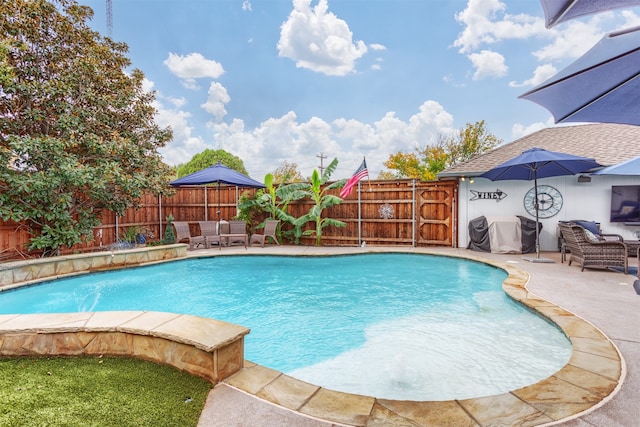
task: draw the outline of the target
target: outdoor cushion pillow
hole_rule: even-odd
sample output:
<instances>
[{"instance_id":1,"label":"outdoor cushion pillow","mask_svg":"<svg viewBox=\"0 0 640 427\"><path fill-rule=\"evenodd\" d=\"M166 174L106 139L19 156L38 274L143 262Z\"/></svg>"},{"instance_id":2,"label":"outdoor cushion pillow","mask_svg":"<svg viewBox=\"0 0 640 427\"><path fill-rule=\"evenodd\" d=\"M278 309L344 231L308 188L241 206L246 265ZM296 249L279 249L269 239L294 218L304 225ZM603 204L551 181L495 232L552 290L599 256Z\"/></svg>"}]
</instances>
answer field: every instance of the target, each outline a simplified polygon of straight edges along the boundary
<instances>
[{"instance_id":1,"label":"outdoor cushion pillow","mask_svg":"<svg viewBox=\"0 0 640 427\"><path fill-rule=\"evenodd\" d=\"M595 221L575 221L576 224L581 226L586 230L590 231L593 235L598 236L601 234Z\"/></svg>"},{"instance_id":2,"label":"outdoor cushion pillow","mask_svg":"<svg viewBox=\"0 0 640 427\"><path fill-rule=\"evenodd\" d=\"M595 242L599 240L597 236L589 230L585 228L585 235L588 240L593 241Z\"/></svg>"}]
</instances>

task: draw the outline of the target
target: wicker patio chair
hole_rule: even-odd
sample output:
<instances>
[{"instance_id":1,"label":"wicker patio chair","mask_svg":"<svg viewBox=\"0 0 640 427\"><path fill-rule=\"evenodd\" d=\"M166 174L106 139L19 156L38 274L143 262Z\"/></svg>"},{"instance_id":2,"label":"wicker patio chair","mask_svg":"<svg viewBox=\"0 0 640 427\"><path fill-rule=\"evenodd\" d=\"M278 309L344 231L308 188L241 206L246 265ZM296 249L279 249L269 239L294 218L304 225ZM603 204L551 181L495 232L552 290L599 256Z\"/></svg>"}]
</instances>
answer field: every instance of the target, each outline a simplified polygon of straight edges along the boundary
<instances>
[{"instance_id":1,"label":"wicker patio chair","mask_svg":"<svg viewBox=\"0 0 640 427\"><path fill-rule=\"evenodd\" d=\"M584 228L578 225L559 223L559 227L566 244L570 251L569 266L574 261L582 266L581 272L586 268L593 268L608 269L612 267L621 267L626 275L628 271L628 258L627 247L622 241L600 240L590 240L587 236Z\"/></svg>"},{"instance_id":2,"label":"wicker patio chair","mask_svg":"<svg viewBox=\"0 0 640 427\"><path fill-rule=\"evenodd\" d=\"M199 236L191 236L191 234L188 222L172 222L176 232L176 243L180 243L184 241L189 244L189 249L193 249L201 245L204 249L206 247L205 242L205 237L201 235Z\"/></svg>"},{"instance_id":3,"label":"wicker patio chair","mask_svg":"<svg viewBox=\"0 0 640 427\"><path fill-rule=\"evenodd\" d=\"M256 233L251 235L249 246L250 246L254 243L260 243L263 248L267 237L271 237L275 243L279 245L278 240L276 236L276 230L280 220L266 220L264 228L262 234Z\"/></svg>"},{"instance_id":4,"label":"wicker patio chair","mask_svg":"<svg viewBox=\"0 0 640 427\"><path fill-rule=\"evenodd\" d=\"M205 238L205 248L211 248L213 243L221 244L221 239L218 230L218 221L199 221L199 224L201 233Z\"/></svg>"}]
</instances>

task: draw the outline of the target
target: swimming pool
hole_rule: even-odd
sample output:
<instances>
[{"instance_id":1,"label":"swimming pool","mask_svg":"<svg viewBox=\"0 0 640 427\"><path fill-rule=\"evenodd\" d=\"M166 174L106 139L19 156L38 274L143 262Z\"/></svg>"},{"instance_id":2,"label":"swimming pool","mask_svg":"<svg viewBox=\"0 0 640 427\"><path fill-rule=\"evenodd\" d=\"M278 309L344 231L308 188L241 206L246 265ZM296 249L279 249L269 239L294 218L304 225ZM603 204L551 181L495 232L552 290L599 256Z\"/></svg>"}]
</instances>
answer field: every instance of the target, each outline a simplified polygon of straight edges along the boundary
<instances>
[{"instance_id":1,"label":"swimming pool","mask_svg":"<svg viewBox=\"0 0 640 427\"><path fill-rule=\"evenodd\" d=\"M500 289L506 275L502 270L479 263L455 258L410 254L361 254L330 257L228 256L173 262L154 266L81 276L0 294L0 313L26 313L125 310L171 311L216 318L252 328L246 340L246 358L312 383L337 390L392 399L433 400L459 399L499 393L533 383L550 375L566 363L571 351L568 341L559 330L510 300Z\"/></svg>"}]
</instances>

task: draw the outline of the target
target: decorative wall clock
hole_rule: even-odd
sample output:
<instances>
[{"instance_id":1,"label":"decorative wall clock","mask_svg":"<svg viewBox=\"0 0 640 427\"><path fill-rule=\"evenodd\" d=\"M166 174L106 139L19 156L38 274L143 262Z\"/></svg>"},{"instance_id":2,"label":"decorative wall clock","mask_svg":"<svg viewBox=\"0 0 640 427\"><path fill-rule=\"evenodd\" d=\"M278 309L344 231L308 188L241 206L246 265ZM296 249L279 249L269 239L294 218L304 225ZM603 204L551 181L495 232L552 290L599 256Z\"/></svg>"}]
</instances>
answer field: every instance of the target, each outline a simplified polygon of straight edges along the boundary
<instances>
[{"instance_id":1,"label":"decorative wall clock","mask_svg":"<svg viewBox=\"0 0 640 427\"><path fill-rule=\"evenodd\" d=\"M539 207L538 216L540 218L549 218L554 216L561 210L563 203L563 198L561 193L554 187L546 185L539 185L537 190L538 194L538 203ZM525 209L530 215L534 217L536 216L535 203L535 187L529 190L525 195L523 200Z\"/></svg>"}]
</instances>

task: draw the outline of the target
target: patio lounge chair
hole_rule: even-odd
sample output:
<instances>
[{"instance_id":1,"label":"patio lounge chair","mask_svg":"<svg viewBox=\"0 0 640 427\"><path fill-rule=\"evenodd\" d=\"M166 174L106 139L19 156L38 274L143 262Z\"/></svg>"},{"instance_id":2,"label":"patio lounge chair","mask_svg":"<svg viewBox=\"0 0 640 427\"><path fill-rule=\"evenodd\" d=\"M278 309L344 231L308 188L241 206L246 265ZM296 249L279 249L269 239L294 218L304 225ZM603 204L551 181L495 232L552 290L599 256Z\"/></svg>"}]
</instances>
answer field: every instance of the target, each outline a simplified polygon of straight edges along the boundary
<instances>
[{"instance_id":1,"label":"patio lounge chair","mask_svg":"<svg viewBox=\"0 0 640 427\"><path fill-rule=\"evenodd\" d=\"M229 223L229 233L220 234L220 238L224 240L223 241L226 246L230 246L237 243L244 244L245 248L247 248L248 242L248 235L246 229L246 221L240 220L230 220Z\"/></svg>"},{"instance_id":2,"label":"patio lounge chair","mask_svg":"<svg viewBox=\"0 0 640 427\"><path fill-rule=\"evenodd\" d=\"M570 252L569 265L574 261L582 266L581 272L586 268L594 268L609 269L613 267L621 268L626 275L628 272L628 256L626 244L619 240L591 240L582 226L575 224L559 223L560 231Z\"/></svg>"},{"instance_id":3,"label":"patio lounge chair","mask_svg":"<svg viewBox=\"0 0 640 427\"><path fill-rule=\"evenodd\" d=\"M205 238L205 247L209 249L214 242L220 245L221 241L218 230L218 221L199 221L199 224L201 233Z\"/></svg>"},{"instance_id":4,"label":"patio lounge chair","mask_svg":"<svg viewBox=\"0 0 640 427\"><path fill-rule=\"evenodd\" d=\"M178 222L174 221L172 223L176 231L176 243L180 243L184 241L189 244L189 249L193 249L201 245L204 249L206 247L205 242L205 237L201 235L199 236L191 236L191 234L188 222Z\"/></svg>"},{"instance_id":5,"label":"patio lounge chair","mask_svg":"<svg viewBox=\"0 0 640 427\"><path fill-rule=\"evenodd\" d=\"M260 243L263 248L267 237L271 237L275 242L275 243L279 245L278 240L276 236L276 231L279 221L280 220L266 220L264 228L262 234L252 234L250 239L249 246L250 246L254 243Z\"/></svg>"}]
</instances>

